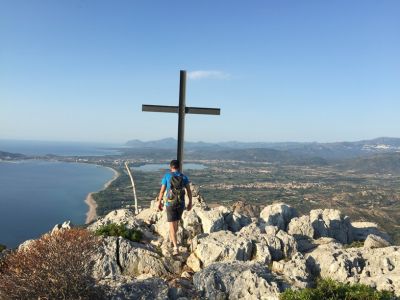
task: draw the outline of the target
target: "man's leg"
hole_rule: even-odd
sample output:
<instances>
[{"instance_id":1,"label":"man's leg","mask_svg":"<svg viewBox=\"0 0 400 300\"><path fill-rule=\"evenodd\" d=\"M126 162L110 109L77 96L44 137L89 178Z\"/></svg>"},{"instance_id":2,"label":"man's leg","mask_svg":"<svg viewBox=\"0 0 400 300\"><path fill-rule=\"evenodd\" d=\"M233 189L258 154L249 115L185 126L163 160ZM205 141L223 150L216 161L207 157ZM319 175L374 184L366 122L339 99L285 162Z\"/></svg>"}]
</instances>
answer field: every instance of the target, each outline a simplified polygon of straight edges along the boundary
<instances>
[{"instance_id":1,"label":"man's leg","mask_svg":"<svg viewBox=\"0 0 400 300\"><path fill-rule=\"evenodd\" d=\"M175 234L175 238L178 230L179 221L172 222L174 223Z\"/></svg>"},{"instance_id":2,"label":"man's leg","mask_svg":"<svg viewBox=\"0 0 400 300\"><path fill-rule=\"evenodd\" d=\"M174 222L169 222L169 231L170 239L175 247L177 247L177 240L176 236L177 228L177 221L172 221Z\"/></svg>"}]
</instances>

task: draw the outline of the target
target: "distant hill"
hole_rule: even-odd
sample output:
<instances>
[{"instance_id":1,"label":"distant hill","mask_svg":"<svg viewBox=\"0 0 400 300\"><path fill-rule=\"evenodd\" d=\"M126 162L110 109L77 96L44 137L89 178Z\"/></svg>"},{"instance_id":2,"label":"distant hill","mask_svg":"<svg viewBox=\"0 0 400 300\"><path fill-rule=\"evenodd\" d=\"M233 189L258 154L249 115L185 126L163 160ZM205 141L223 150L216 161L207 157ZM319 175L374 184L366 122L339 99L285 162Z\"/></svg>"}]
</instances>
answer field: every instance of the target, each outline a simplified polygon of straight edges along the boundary
<instances>
[{"instance_id":1,"label":"distant hill","mask_svg":"<svg viewBox=\"0 0 400 300\"><path fill-rule=\"evenodd\" d=\"M26 156L22 154L17 153L13 153L2 151L0 151L0 159L5 160L21 159L26 158Z\"/></svg>"},{"instance_id":2,"label":"distant hill","mask_svg":"<svg viewBox=\"0 0 400 300\"><path fill-rule=\"evenodd\" d=\"M295 156L310 157L318 157L327 160L339 160L382 153L387 153L400 152L400 138L381 137L376 139L351 142L320 143L316 142L305 143L299 142L280 142L276 143L268 142L239 142L235 141L216 143L194 142L186 142L184 147L188 150L209 150L218 151L222 150L226 151L234 149L239 150L254 149L269 149L273 150L286 151L287 154L291 154ZM147 148L160 149L176 149L176 139L172 138L159 140L146 142L138 140L133 140L126 143L127 147L139 149Z\"/></svg>"}]
</instances>

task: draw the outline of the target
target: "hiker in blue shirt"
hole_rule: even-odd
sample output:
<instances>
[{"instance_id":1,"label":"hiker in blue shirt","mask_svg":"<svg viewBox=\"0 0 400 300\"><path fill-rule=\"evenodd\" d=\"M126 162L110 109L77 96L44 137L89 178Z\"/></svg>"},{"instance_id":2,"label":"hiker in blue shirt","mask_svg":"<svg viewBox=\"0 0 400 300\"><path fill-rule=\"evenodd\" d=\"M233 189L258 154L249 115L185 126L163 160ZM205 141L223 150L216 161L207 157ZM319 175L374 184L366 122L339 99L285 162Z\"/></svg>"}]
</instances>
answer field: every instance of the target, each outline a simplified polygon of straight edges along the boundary
<instances>
[{"instance_id":1,"label":"hiker in blue shirt","mask_svg":"<svg viewBox=\"0 0 400 300\"><path fill-rule=\"evenodd\" d=\"M169 231L170 239L174 246L173 251L173 255L178 255L178 248L176 235L178 228L179 220L180 222L185 206L185 190L186 190L189 200L188 204L186 208L189 211L192 207L192 195L188 177L183 174L179 171L179 166L180 164L178 160L172 160L170 163L170 173L165 174L161 182L161 187L157 203L157 209L162 210L164 205L166 208L167 216L167 220L169 224Z\"/></svg>"}]
</instances>

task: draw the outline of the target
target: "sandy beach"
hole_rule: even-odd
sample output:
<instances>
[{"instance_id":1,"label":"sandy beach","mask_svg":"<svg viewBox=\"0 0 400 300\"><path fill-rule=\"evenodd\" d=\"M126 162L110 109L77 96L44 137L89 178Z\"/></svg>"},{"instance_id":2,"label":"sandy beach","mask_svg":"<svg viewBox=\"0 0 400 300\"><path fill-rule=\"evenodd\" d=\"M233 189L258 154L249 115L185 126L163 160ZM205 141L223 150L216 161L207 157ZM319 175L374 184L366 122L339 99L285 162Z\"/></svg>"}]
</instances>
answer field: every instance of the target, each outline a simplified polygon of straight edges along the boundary
<instances>
[{"instance_id":1,"label":"sandy beach","mask_svg":"<svg viewBox=\"0 0 400 300\"><path fill-rule=\"evenodd\" d=\"M96 210L97 208L97 204L92 195L96 192L92 192L87 195L85 202L88 206L89 207L88 211L86 215L86 221L85 223L87 224L93 221L98 217L97 214ZM110 184L119 176L119 172L118 172L114 169L110 167L106 167L108 168L114 172L114 174L113 178L104 184L103 190L109 187Z\"/></svg>"}]
</instances>

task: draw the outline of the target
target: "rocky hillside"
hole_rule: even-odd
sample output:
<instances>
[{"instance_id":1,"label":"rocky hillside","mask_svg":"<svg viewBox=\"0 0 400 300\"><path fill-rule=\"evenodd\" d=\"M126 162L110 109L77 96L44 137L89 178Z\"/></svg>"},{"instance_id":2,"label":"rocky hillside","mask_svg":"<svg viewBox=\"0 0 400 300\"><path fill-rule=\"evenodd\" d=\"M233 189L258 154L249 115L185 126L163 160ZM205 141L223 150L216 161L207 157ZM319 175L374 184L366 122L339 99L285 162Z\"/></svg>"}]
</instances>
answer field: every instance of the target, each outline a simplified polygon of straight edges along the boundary
<instances>
[{"instance_id":1,"label":"rocky hillside","mask_svg":"<svg viewBox=\"0 0 400 300\"><path fill-rule=\"evenodd\" d=\"M279 299L280 293L287 289L300 289L314 286L317 277L330 278L343 282L363 283L374 287L379 290L390 290L400 297L400 247L391 245L391 238L385 233L380 231L376 224L367 222L353 222L341 211L330 209L319 209L310 211L307 215L299 216L295 209L283 203L275 203L260 209L241 203L229 208L222 206L210 208L194 188L194 206L192 210L184 212L182 222L178 232L178 239L181 245L179 256L172 257L165 212L156 212L153 208L143 209L136 217L131 209L121 209L113 211L90 225L87 229L94 231L104 225L112 223L125 224L129 228L139 229L143 234L142 242L133 242L121 237L103 237L94 257L88 264L93 265L93 276L99 285L108 287L108 299ZM68 229L70 225L66 223L57 227L53 230ZM20 247L29 247L29 241Z\"/></svg>"}]
</instances>

